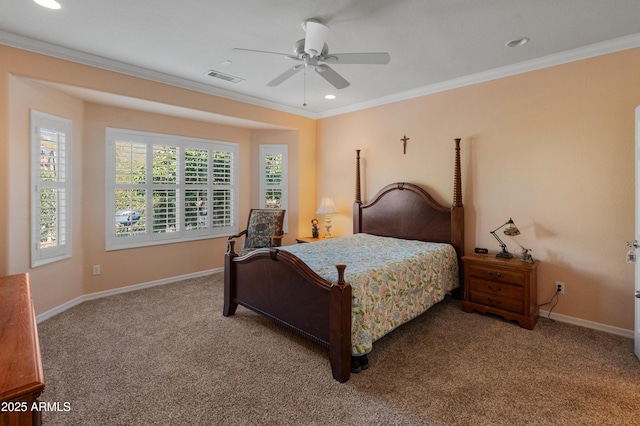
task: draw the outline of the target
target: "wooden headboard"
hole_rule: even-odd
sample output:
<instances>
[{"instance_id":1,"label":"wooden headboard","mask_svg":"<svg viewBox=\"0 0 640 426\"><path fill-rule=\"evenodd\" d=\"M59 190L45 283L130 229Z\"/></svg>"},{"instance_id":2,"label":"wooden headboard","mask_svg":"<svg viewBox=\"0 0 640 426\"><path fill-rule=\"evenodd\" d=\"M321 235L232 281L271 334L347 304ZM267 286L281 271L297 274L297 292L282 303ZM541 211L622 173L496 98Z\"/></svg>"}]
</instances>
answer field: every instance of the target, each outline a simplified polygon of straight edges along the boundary
<instances>
[{"instance_id":1,"label":"wooden headboard","mask_svg":"<svg viewBox=\"0 0 640 426\"><path fill-rule=\"evenodd\" d=\"M368 203L363 203L361 199L360 168L360 150L356 150L356 198L354 203L353 220L353 233L367 233L375 235L414 240L448 243L454 246L460 259L464 254L464 215L461 186L460 149L460 139L455 139L454 198L454 204L450 207L441 205L424 189L414 184L401 182L391 184L384 187Z\"/></svg>"}]
</instances>

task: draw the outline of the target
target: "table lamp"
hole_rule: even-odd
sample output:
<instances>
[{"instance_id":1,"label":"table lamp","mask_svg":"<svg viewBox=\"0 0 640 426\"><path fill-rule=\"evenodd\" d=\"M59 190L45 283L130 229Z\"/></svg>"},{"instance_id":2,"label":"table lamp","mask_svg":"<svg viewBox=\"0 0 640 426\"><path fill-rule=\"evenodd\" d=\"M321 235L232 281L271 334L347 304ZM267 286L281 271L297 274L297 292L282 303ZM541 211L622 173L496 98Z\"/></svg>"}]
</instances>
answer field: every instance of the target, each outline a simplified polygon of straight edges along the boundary
<instances>
[{"instance_id":1,"label":"table lamp","mask_svg":"<svg viewBox=\"0 0 640 426\"><path fill-rule=\"evenodd\" d=\"M335 207L334 203L331 197L323 197L320 206L316 212L316 214L325 214L325 221L324 225L326 229L325 238L331 238L333 237L330 232L331 224L331 220L330 215L336 213L337 211Z\"/></svg>"},{"instance_id":2,"label":"table lamp","mask_svg":"<svg viewBox=\"0 0 640 426\"><path fill-rule=\"evenodd\" d=\"M513 255L507 251L505 243L497 236L496 232L502 228L508 225L508 227L504 230L504 234L510 236L515 236L520 234L519 229L515 225L511 217L507 222L497 228L493 231L490 232L496 239L499 243L502 249L502 251L497 254L496 257L508 259L513 258Z\"/></svg>"}]
</instances>

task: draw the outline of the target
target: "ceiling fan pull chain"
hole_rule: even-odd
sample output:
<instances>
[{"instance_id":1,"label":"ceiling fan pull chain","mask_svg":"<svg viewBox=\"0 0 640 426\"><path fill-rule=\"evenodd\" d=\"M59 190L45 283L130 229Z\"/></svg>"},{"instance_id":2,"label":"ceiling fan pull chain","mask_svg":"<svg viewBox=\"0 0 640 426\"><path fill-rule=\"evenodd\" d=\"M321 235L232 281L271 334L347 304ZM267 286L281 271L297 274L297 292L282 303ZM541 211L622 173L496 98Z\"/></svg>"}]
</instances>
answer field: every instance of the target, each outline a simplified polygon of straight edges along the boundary
<instances>
[{"instance_id":1,"label":"ceiling fan pull chain","mask_svg":"<svg viewBox=\"0 0 640 426\"><path fill-rule=\"evenodd\" d=\"M305 66L303 74L303 106L306 107L306 79L307 67Z\"/></svg>"}]
</instances>

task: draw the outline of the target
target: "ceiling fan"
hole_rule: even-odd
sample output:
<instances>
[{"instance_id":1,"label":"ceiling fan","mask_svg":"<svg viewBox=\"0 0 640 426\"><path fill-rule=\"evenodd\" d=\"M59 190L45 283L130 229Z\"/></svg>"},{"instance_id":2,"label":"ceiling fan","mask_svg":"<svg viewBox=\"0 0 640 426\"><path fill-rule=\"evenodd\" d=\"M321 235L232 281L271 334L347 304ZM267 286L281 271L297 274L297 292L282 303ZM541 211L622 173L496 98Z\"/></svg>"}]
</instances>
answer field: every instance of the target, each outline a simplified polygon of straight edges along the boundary
<instances>
[{"instance_id":1,"label":"ceiling fan","mask_svg":"<svg viewBox=\"0 0 640 426\"><path fill-rule=\"evenodd\" d=\"M293 54L289 54L250 49L234 48L234 50L282 55L290 59L301 63L290 68L268 83L267 86L274 87L279 85L300 71L312 68L329 83L337 89L344 89L351 84L327 64L388 64L391 56L385 52L363 53L345 53L329 54L329 48L325 42L329 28L315 19L303 21L302 26L305 31L305 38L297 41L294 45Z\"/></svg>"}]
</instances>

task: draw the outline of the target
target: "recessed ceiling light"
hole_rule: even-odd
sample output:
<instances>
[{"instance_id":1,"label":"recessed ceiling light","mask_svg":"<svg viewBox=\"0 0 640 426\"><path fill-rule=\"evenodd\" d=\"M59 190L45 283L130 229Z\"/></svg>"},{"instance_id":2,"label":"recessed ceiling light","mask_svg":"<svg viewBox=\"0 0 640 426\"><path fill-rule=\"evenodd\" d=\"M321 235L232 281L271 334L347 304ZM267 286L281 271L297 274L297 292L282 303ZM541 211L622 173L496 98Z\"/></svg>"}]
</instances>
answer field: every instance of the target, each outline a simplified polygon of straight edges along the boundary
<instances>
[{"instance_id":1,"label":"recessed ceiling light","mask_svg":"<svg viewBox=\"0 0 640 426\"><path fill-rule=\"evenodd\" d=\"M336 98L336 96L332 94L327 94L329 95L325 95L325 99L327 99L332 100Z\"/></svg>"},{"instance_id":2,"label":"recessed ceiling light","mask_svg":"<svg viewBox=\"0 0 640 426\"><path fill-rule=\"evenodd\" d=\"M44 7L51 9L60 9L61 7L60 3L59 3L55 0L34 0L36 3Z\"/></svg>"},{"instance_id":3,"label":"recessed ceiling light","mask_svg":"<svg viewBox=\"0 0 640 426\"><path fill-rule=\"evenodd\" d=\"M521 38L514 39L506 43L506 46L512 48L519 47L524 45L529 42L529 38L525 37L521 37Z\"/></svg>"}]
</instances>

